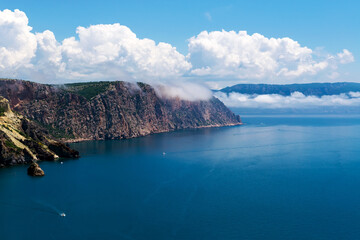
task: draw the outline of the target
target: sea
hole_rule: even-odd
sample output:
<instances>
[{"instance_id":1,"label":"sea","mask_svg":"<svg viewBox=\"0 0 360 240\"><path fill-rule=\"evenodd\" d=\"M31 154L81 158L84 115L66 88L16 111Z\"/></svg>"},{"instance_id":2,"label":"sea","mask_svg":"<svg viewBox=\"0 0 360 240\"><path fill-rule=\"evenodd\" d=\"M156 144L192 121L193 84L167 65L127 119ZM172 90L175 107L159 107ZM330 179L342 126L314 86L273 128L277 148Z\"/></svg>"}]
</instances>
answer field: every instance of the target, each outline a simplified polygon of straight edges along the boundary
<instances>
[{"instance_id":1,"label":"sea","mask_svg":"<svg viewBox=\"0 0 360 240\"><path fill-rule=\"evenodd\" d=\"M58 239L154 239L158 240L179 239L318 239L360 239L360 115L243 115L243 126L184 130L125 140L93 141L70 144L81 153L81 159L71 160L61 159L55 162L39 162L46 175L39 178L27 176L27 166L18 166L0 169L0 240L25 239L47 240Z\"/></svg>"}]
</instances>

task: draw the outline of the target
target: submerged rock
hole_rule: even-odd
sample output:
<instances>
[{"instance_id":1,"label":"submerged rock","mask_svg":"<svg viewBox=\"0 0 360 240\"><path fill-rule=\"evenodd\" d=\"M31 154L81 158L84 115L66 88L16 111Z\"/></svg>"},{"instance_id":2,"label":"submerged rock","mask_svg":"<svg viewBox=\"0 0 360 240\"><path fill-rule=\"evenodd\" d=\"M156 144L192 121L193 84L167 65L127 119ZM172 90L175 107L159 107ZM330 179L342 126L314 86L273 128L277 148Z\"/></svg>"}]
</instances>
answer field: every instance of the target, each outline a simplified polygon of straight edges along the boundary
<instances>
[{"instance_id":1,"label":"submerged rock","mask_svg":"<svg viewBox=\"0 0 360 240\"><path fill-rule=\"evenodd\" d=\"M38 164L34 162L35 163L32 163L29 167L27 171L28 175L33 176L43 176L45 175L43 170L40 168Z\"/></svg>"}]
</instances>

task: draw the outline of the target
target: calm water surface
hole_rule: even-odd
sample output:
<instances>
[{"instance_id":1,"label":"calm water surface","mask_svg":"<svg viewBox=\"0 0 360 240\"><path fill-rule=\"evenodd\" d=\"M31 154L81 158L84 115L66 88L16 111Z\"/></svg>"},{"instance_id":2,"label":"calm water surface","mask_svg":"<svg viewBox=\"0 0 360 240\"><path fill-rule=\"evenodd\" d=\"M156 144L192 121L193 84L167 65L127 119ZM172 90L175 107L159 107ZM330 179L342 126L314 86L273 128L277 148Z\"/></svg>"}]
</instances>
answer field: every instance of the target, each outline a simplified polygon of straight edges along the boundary
<instances>
[{"instance_id":1,"label":"calm water surface","mask_svg":"<svg viewBox=\"0 0 360 240\"><path fill-rule=\"evenodd\" d=\"M44 162L40 164L47 176L41 178L32 178L26 175L26 166L0 169L0 239L222 239L360 239L360 116L243 116L245 126L181 131L128 140L85 142L71 145L81 152L82 159L59 162ZM60 213L65 213L67 217L61 217Z\"/></svg>"}]
</instances>

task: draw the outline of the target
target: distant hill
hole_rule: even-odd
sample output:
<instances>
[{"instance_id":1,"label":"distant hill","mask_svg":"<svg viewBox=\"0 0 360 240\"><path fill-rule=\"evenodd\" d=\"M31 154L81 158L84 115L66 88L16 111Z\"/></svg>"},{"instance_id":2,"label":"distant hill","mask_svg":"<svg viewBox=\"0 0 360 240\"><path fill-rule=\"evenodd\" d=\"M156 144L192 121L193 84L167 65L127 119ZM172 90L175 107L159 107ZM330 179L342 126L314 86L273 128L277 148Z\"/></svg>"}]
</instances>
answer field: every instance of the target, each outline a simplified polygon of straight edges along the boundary
<instances>
[{"instance_id":1,"label":"distant hill","mask_svg":"<svg viewBox=\"0 0 360 240\"><path fill-rule=\"evenodd\" d=\"M285 96L289 96L294 92L300 92L307 96L312 95L316 96L331 95L337 95L342 93L355 92L360 92L360 83L344 82L339 82L337 83L319 83L297 84L280 85L272 84L240 84L229 87L224 88L218 91L226 93L235 92L245 94L277 94Z\"/></svg>"}]
</instances>

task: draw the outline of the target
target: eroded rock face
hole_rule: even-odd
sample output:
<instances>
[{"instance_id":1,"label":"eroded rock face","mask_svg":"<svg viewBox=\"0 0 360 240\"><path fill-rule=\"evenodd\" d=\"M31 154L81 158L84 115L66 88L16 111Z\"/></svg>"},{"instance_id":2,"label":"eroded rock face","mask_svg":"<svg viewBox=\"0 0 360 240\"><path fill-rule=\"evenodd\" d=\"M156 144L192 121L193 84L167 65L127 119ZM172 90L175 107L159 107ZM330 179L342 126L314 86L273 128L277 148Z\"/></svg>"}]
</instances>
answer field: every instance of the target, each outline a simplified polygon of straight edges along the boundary
<instances>
[{"instance_id":1,"label":"eroded rock face","mask_svg":"<svg viewBox=\"0 0 360 240\"><path fill-rule=\"evenodd\" d=\"M33 176L44 176L45 174L43 170L41 169L37 163L31 163L31 165L29 166L27 171L28 175Z\"/></svg>"},{"instance_id":2,"label":"eroded rock face","mask_svg":"<svg viewBox=\"0 0 360 240\"><path fill-rule=\"evenodd\" d=\"M39 160L43 160L52 161L60 157L69 158L75 158L79 157L79 153L65 145L65 144L56 140L50 136L46 130L19 114L12 111L9 106L9 102L0 96L1 109L6 109L0 117L0 167L19 164L27 164Z\"/></svg>"},{"instance_id":3,"label":"eroded rock face","mask_svg":"<svg viewBox=\"0 0 360 240\"><path fill-rule=\"evenodd\" d=\"M155 90L149 85L140 83L136 85L123 82L114 82L92 86L91 83L82 85L78 84L76 88L71 85L63 87L58 87L17 80L1 80L0 85L0 94L9 99L11 107L28 118L40 123L48 129L52 135L62 139L85 140L118 139L142 136L154 133L165 132L179 129L204 127L237 125L241 123L240 117L232 113L222 102L215 98L205 101L190 102L178 99L163 99L157 96Z\"/></svg>"},{"instance_id":4,"label":"eroded rock face","mask_svg":"<svg viewBox=\"0 0 360 240\"><path fill-rule=\"evenodd\" d=\"M59 142L51 142L53 143L49 143L48 148L59 156L63 157L64 158L79 158L79 152L75 150L72 149L63 143Z\"/></svg>"},{"instance_id":5,"label":"eroded rock face","mask_svg":"<svg viewBox=\"0 0 360 240\"><path fill-rule=\"evenodd\" d=\"M8 100L4 98L1 95L0 98L0 117L2 114L3 116L5 112L11 111Z\"/></svg>"}]
</instances>

